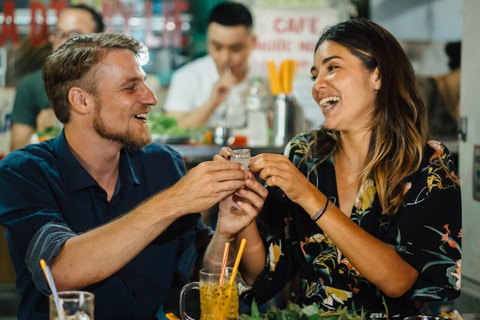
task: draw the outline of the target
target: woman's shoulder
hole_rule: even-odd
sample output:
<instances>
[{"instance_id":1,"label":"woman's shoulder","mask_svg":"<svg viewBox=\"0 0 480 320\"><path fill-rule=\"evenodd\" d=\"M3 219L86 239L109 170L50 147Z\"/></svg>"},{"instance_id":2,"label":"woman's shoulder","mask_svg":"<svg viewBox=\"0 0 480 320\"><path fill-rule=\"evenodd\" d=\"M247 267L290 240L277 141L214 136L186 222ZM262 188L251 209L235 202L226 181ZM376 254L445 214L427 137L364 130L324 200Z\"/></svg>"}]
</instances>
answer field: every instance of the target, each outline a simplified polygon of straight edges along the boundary
<instances>
[{"instance_id":1,"label":"woman's shoulder","mask_svg":"<svg viewBox=\"0 0 480 320\"><path fill-rule=\"evenodd\" d=\"M437 188L441 190L446 189L451 187L457 190L459 189L459 181L456 166L452 154L444 144L438 141L431 140L426 143L423 159L419 168L411 181L407 186L407 190L415 185L431 192Z\"/></svg>"},{"instance_id":2,"label":"woman's shoulder","mask_svg":"<svg viewBox=\"0 0 480 320\"><path fill-rule=\"evenodd\" d=\"M329 154L330 148L327 146L332 144L332 141L327 141L329 138L323 130L316 130L302 133L293 138L285 148L284 155L287 156L297 167L301 162L305 161L309 163L317 163L326 159Z\"/></svg>"},{"instance_id":3,"label":"woman's shoulder","mask_svg":"<svg viewBox=\"0 0 480 320\"><path fill-rule=\"evenodd\" d=\"M433 168L447 168L451 171L456 171L456 168L452 154L446 146L446 145L441 142L434 140L428 140L426 146L423 161L424 165Z\"/></svg>"}]
</instances>

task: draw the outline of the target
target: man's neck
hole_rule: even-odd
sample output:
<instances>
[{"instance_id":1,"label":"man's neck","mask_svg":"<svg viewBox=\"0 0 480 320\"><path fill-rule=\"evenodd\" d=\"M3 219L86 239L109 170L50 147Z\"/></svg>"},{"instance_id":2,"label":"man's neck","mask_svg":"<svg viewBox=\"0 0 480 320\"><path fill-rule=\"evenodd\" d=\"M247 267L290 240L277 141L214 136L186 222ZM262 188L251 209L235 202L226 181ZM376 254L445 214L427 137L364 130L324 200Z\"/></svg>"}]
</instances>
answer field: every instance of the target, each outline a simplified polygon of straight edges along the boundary
<instances>
[{"instance_id":1,"label":"man's neck","mask_svg":"<svg viewBox=\"0 0 480 320\"><path fill-rule=\"evenodd\" d=\"M87 171L108 194L113 193L114 188L118 177L121 145L106 139L102 138L97 134L91 130L79 130L66 125L65 128L65 134L68 145L73 154L80 163Z\"/></svg>"}]
</instances>

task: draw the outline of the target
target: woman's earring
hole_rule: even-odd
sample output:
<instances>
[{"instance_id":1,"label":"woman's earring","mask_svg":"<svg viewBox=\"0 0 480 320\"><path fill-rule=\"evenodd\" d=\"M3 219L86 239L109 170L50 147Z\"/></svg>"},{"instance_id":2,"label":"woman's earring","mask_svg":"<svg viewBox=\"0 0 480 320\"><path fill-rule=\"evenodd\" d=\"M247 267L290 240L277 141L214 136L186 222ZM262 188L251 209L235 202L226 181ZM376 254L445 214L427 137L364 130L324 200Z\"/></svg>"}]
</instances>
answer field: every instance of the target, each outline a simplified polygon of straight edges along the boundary
<instances>
[{"instance_id":1,"label":"woman's earring","mask_svg":"<svg viewBox=\"0 0 480 320\"><path fill-rule=\"evenodd\" d=\"M375 86L376 90L379 90L379 85L377 85Z\"/></svg>"}]
</instances>

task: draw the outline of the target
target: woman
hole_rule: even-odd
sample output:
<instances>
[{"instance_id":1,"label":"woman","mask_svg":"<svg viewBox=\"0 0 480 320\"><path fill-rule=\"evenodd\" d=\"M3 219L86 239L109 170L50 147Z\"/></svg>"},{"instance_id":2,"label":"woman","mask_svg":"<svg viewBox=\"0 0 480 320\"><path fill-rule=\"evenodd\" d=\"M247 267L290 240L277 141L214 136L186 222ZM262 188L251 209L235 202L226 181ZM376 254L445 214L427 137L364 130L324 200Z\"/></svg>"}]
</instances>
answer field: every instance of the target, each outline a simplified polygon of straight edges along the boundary
<instances>
[{"instance_id":1,"label":"woman","mask_svg":"<svg viewBox=\"0 0 480 320\"><path fill-rule=\"evenodd\" d=\"M293 139L286 149L286 156L265 154L250 159L250 171L257 174L268 184L269 195L257 220L238 236L248 238L242 265L242 276L254 287L244 295L259 302L266 301L291 282L300 284L298 304L310 304L315 302L325 309L335 309L341 305L371 313L384 313L403 316L417 313L416 302L458 298L460 291L460 269L461 205L459 185L448 150L440 143L427 140L427 117L425 107L415 83L414 72L408 59L395 38L383 28L365 18L340 23L326 30L317 43L311 74L314 80L312 94L325 116L325 123L318 131L302 134ZM215 160L227 158L231 150L225 149ZM251 190L241 190L240 195L245 196Z\"/></svg>"}]
</instances>

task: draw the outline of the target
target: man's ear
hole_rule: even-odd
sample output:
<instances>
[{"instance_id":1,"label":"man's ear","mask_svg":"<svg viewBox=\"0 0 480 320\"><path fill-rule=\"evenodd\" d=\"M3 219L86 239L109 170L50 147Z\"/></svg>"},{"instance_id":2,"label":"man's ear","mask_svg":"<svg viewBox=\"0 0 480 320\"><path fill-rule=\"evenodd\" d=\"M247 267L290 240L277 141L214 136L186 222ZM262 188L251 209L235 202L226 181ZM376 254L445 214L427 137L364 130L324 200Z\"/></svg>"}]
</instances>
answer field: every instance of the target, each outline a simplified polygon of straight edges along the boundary
<instances>
[{"instance_id":1,"label":"man's ear","mask_svg":"<svg viewBox=\"0 0 480 320\"><path fill-rule=\"evenodd\" d=\"M253 50L255 47L257 42L257 38L256 36L252 34L251 36L252 38Z\"/></svg>"},{"instance_id":2,"label":"man's ear","mask_svg":"<svg viewBox=\"0 0 480 320\"><path fill-rule=\"evenodd\" d=\"M68 99L70 103L73 112L80 115L85 115L92 112L95 104L92 95L85 91L85 90L78 87L71 87L68 94Z\"/></svg>"}]
</instances>

